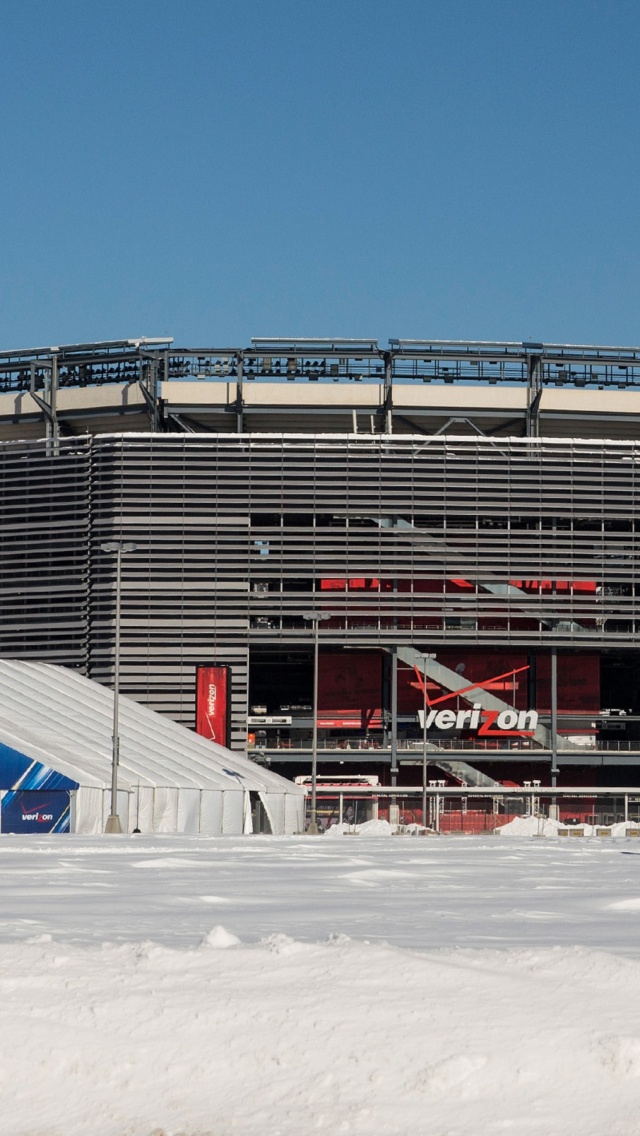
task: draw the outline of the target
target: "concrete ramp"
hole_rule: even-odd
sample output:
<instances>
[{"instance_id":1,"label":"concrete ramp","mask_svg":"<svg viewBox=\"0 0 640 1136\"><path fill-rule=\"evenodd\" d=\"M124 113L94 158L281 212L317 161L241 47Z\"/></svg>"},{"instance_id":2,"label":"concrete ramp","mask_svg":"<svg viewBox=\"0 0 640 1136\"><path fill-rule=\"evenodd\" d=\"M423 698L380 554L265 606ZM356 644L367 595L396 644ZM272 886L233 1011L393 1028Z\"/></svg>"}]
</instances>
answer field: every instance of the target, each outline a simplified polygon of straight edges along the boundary
<instances>
[{"instance_id":1,"label":"concrete ramp","mask_svg":"<svg viewBox=\"0 0 640 1136\"><path fill-rule=\"evenodd\" d=\"M475 768L465 761L444 759L437 755L430 759L438 768L456 778L463 786L488 788L493 786L501 787L501 783Z\"/></svg>"}]
</instances>

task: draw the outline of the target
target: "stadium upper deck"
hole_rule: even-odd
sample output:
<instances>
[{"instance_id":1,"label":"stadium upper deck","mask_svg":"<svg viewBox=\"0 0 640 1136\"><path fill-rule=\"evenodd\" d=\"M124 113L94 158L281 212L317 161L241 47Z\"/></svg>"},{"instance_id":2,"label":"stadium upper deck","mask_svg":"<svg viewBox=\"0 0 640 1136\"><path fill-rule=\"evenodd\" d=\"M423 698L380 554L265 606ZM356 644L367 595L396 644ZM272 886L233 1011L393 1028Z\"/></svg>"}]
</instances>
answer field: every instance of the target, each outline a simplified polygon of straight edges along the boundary
<instances>
[{"instance_id":1,"label":"stadium upper deck","mask_svg":"<svg viewBox=\"0 0 640 1136\"><path fill-rule=\"evenodd\" d=\"M169 337L158 337L0 352L0 439L149 430L169 432L257 432L440 433L630 439L640 437L640 348L535 343L391 340L387 347L368 339L252 339L250 348L176 348Z\"/></svg>"}]
</instances>

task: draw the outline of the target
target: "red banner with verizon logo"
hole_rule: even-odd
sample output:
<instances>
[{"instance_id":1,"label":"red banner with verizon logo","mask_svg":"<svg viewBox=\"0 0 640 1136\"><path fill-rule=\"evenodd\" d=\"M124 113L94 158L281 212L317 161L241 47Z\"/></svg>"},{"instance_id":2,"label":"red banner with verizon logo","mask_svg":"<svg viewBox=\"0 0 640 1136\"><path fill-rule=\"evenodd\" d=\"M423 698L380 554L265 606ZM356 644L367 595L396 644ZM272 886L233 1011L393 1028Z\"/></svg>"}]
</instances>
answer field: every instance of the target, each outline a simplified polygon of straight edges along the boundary
<instances>
[{"instance_id":1,"label":"red banner with verizon logo","mask_svg":"<svg viewBox=\"0 0 640 1136\"><path fill-rule=\"evenodd\" d=\"M196 732L224 746L228 746L230 719L229 709L230 691L230 668L226 666L207 666L196 667Z\"/></svg>"}]
</instances>

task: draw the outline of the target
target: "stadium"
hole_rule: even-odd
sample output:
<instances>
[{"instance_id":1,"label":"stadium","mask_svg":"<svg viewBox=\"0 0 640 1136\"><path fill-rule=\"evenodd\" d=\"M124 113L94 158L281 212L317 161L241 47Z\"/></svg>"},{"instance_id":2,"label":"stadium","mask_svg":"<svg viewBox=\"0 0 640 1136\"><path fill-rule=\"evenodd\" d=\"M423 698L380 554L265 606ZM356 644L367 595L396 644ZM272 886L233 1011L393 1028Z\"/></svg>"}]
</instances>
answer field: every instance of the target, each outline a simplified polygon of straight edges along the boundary
<instances>
[{"instance_id":1,"label":"stadium","mask_svg":"<svg viewBox=\"0 0 640 1136\"><path fill-rule=\"evenodd\" d=\"M0 352L1 596L0 657L60 664L108 686L113 683L116 610L115 558L103 545L122 540L131 551L122 557L120 684L124 694L294 779L309 776L313 735L314 678L317 682L317 752L320 776L335 784L355 780L394 789L422 785L426 752L431 776L454 793L531 785L593 788L593 799L572 808L579 817L609 788L640 789L639 605L640 348L497 342L253 339L249 348L177 349L167 337Z\"/></svg>"}]
</instances>

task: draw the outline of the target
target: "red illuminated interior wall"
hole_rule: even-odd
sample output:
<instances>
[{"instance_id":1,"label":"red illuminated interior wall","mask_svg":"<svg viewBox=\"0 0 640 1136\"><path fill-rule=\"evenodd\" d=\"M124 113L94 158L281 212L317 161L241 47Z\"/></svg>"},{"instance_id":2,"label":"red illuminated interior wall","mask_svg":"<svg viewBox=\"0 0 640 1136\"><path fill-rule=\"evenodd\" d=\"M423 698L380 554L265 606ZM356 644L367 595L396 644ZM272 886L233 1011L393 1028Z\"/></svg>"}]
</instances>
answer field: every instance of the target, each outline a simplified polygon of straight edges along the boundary
<instances>
[{"instance_id":1,"label":"red illuminated interior wall","mask_svg":"<svg viewBox=\"0 0 640 1136\"><path fill-rule=\"evenodd\" d=\"M436 652L437 660L449 669L460 675L460 680L466 685L482 682L485 689L508 704L520 709L528 709L528 671L522 670L516 675L504 673L527 667L528 660L526 655L499 651L486 651L474 653L461 648L441 649ZM423 702L422 688L414 670L400 664L398 676L398 711L404 713L414 712L422 708ZM449 692L428 679L427 692L429 700L438 698ZM455 705L455 699L451 698L451 706Z\"/></svg>"},{"instance_id":2,"label":"red illuminated interior wall","mask_svg":"<svg viewBox=\"0 0 640 1136\"><path fill-rule=\"evenodd\" d=\"M513 675L504 674L527 666L529 661L525 654L497 651L470 652L456 648L437 651L437 659L450 669L459 673L462 680L483 683L484 688L502 700L519 709L533 708L543 713L550 713L550 656L542 655L537 658L536 671L536 697L534 706L528 707L529 678L527 669ZM597 715L600 709L600 661L598 655L573 655L558 653L558 714L585 713ZM400 712L416 711L422 707L423 699L422 689L413 670L402 666L399 670L398 695L398 707ZM429 679L426 691L430 700L448 693Z\"/></svg>"},{"instance_id":3,"label":"red illuminated interior wall","mask_svg":"<svg viewBox=\"0 0 640 1136\"><path fill-rule=\"evenodd\" d=\"M600 709L600 663L597 655L566 656L558 653L558 713L598 713ZM551 697L551 661L549 656L540 656L537 665L537 680L538 710L546 713L550 713Z\"/></svg>"},{"instance_id":4,"label":"red illuminated interior wall","mask_svg":"<svg viewBox=\"0 0 640 1136\"><path fill-rule=\"evenodd\" d=\"M345 726L367 728L380 728L382 721L382 658L380 653L355 652L320 655L318 669L318 720L320 726L333 727Z\"/></svg>"},{"instance_id":5,"label":"red illuminated interior wall","mask_svg":"<svg viewBox=\"0 0 640 1136\"><path fill-rule=\"evenodd\" d=\"M377 652L354 651L320 655L318 680L319 692L319 723L326 726L379 727L382 720L382 654ZM464 684L481 683L486 690L508 704L520 709L532 708L544 713L550 713L550 657L538 656L536 668L536 696L534 705L529 708L529 674L527 668L529 660L526 654L496 650L473 651L457 648L437 650L437 660L456 673ZM600 663L597 655L573 655L558 653L558 714L598 714L600 709ZM416 713L423 705L422 687L413 668L399 662L398 673L398 709L400 713ZM447 694L447 690L428 679L427 691L430 702Z\"/></svg>"},{"instance_id":6,"label":"red illuminated interior wall","mask_svg":"<svg viewBox=\"0 0 640 1136\"><path fill-rule=\"evenodd\" d=\"M508 582L526 593L594 594L596 590L596 581L555 580L519 580L515 579ZM452 578L444 581L435 579L398 580L395 589L400 592L441 592L450 593L475 591L475 584L463 578ZM394 589L393 581L375 578L325 578L320 581L320 590L337 591L390 591Z\"/></svg>"}]
</instances>

